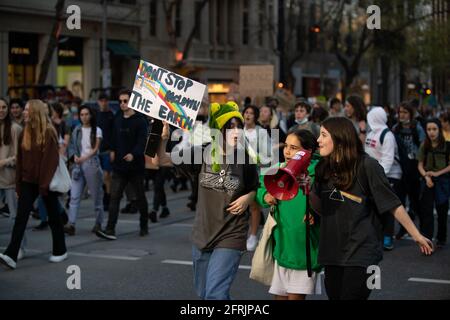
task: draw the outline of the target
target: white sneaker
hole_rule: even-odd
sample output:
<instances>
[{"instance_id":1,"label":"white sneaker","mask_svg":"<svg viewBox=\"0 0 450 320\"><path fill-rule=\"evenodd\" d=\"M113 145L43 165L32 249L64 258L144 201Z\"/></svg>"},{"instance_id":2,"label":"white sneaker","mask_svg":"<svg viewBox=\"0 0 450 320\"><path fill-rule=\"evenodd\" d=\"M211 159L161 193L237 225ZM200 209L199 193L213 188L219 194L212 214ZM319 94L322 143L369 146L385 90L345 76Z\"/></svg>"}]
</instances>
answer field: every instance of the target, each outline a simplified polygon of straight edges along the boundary
<instances>
[{"instance_id":1,"label":"white sneaker","mask_svg":"<svg viewBox=\"0 0 450 320\"><path fill-rule=\"evenodd\" d=\"M25 256L25 250L21 248L19 250L17 259L18 261L23 259Z\"/></svg>"},{"instance_id":2,"label":"white sneaker","mask_svg":"<svg viewBox=\"0 0 450 320\"><path fill-rule=\"evenodd\" d=\"M62 255L58 256L51 255L49 259L50 262L57 263L61 262L67 259L68 255L67 256L67 252Z\"/></svg>"},{"instance_id":3,"label":"white sneaker","mask_svg":"<svg viewBox=\"0 0 450 320\"><path fill-rule=\"evenodd\" d=\"M11 269L15 269L16 267L16 263L13 259L6 255L2 254L0 254L0 264L3 264Z\"/></svg>"},{"instance_id":4,"label":"white sneaker","mask_svg":"<svg viewBox=\"0 0 450 320\"><path fill-rule=\"evenodd\" d=\"M247 240L247 245L246 243L247 249L247 251L255 251L256 248L258 243L258 239L256 235L250 235Z\"/></svg>"}]
</instances>

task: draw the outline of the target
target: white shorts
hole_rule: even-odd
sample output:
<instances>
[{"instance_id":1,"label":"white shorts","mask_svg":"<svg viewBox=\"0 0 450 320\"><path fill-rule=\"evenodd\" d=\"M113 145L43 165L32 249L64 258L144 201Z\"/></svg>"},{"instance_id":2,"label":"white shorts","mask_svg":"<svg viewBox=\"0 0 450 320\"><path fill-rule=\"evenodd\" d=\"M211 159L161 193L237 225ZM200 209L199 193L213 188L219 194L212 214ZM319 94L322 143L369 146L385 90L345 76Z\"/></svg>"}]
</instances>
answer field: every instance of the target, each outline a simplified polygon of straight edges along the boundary
<instances>
[{"instance_id":1,"label":"white shorts","mask_svg":"<svg viewBox=\"0 0 450 320\"><path fill-rule=\"evenodd\" d=\"M274 274L272 280L271 286L268 293L281 296L286 296L289 294L303 294L307 295L316 294L321 294L321 278L320 274L313 272L311 278L309 278L306 270L298 270L285 268L278 265L277 261L275 261L274 270Z\"/></svg>"}]
</instances>

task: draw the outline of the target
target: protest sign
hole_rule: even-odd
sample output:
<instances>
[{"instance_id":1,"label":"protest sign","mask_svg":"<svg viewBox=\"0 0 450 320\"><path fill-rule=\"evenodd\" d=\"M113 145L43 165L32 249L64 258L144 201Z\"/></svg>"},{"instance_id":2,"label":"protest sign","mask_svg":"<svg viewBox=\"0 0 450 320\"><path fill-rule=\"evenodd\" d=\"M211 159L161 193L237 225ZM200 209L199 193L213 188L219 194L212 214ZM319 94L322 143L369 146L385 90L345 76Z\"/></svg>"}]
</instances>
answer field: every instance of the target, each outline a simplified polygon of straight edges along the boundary
<instances>
[{"instance_id":1,"label":"protest sign","mask_svg":"<svg viewBox=\"0 0 450 320\"><path fill-rule=\"evenodd\" d=\"M239 82L239 91L241 99L243 99L248 96L257 104L256 100L261 103L265 97L273 95L274 85L274 65L240 65Z\"/></svg>"},{"instance_id":2,"label":"protest sign","mask_svg":"<svg viewBox=\"0 0 450 320\"><path fill-rule=\"evenodd\" d=\"M196 117L203 99L206 86L202 84L152 64L141 59L136 75L132 93L130 98L129 107L134 109L151 117L165 121L172 125L185 130L191 130L194 126Z\"/></svg>"}]
</instances>

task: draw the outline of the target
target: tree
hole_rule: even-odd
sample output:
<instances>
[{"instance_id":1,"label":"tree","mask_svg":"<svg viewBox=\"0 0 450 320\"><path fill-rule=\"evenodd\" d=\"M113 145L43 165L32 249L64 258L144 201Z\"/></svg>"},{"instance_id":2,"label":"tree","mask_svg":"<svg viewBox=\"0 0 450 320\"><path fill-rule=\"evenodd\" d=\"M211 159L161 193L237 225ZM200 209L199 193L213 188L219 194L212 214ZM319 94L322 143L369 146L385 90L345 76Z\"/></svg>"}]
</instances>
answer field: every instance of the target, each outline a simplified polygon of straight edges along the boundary
<instances>
[{"instance_id":1,"label":"tree","mask_svg":"<svg viewBox=\"0 0 450 320\"><path fill-rule=\"evenodd\" d=\"M410 41L415 38L415 33L429 23L430 18L434 15L450 12L450 8L445 9L432 7L433 0L382 0L366 1L362 0L350 2L345 0L339 0L333 5L334 9L328 10L335 13L328 23L326 32L331 36L333 43L331 48L344 71L344 76L342 90L342 96L345 98L359 73L363 58L372 50L372 57L380 57L382 66L383 94L382 100L387 101L389 85L388 80L393 61L404 62L406 49ZM381 8L382 30L369 30L366 26L366 10L368 6L375 4ZM411 32L414 36L406 36Z\"/></svg>"},{"instance_id":2,"label":"tree","mask_svg":"<svg viewBox=\"0 0 450 320\"><path fill-rule=\"evenodd\" d=\"M188 77L190 73L198 71L198 68L188 66L187 62L194 37L199 27L200 19L203 9L210 1L208 0L202 0L196 8L194 16L194 24L187 37L185 43L180 43L177 37L177 31L174 24L176 9L180 7L182 3L182 0L163 1L163 7L165 18L166 29L169 37L169 43L170 47L176 56L177 58L174 67L173 67L176 72ZM182 51L178 49L182 47Z\"/></svg>"},{"instance_id":3,"label":"tree","mask_svg":"<svg viewBox=\"0 0 450 320\"><path fill-rule=\"evenodd\" d=\"M62 25L64 18L64 0L58 0L55 6L55 19L49 41L43 58L41 64L40 71L37 82L39 84L45 84L52 57L55 50L57 48L59 35L61 31Z\"/></svg>"}]
</instances>

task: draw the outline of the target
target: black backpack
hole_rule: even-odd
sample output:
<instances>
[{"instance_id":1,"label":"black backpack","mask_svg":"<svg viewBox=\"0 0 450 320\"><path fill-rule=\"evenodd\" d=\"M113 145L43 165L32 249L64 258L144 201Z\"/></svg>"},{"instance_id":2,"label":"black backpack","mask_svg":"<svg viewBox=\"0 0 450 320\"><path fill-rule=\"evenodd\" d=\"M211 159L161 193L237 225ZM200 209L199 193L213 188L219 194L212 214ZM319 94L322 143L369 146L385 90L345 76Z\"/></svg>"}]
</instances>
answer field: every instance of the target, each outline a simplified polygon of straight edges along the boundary
<instances>
[{"instance_id":1,"label":"black backpack","mask_svg":"<svg viewBox=\"0 0 450 320\"><path fill-rule=\"evenodd\" d=\"M408 165L408 161L409 159L407 150L405 145L403 141L399 136L398 134L394 133L393 133L398 149L398 156L393 159L398 162L401 167L403 175L407 172ZM391 131L388 127L382 131L382 132L380 136L380 143L382 146L386 134Z\"/></svg>"}]
</instances>

